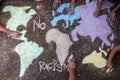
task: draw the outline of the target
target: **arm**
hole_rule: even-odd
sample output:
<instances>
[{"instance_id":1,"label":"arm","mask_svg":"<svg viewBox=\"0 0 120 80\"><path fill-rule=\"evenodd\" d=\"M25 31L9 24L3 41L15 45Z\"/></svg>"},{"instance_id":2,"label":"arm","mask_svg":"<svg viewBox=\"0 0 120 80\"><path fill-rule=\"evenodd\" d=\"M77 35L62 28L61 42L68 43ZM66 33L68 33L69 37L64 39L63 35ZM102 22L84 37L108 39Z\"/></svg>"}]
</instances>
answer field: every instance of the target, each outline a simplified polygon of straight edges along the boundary
<instances>
[{"instance_id":1,"label":"arm","mask_svg":"<svg viewBox=\"0 0 120 80\"><path fill-rule=\"evenodd\" d=\"M56 9L60 6L58 5L61 5L61 0L54 0L53 3L53 8Z\"/></svg>"},{"instance_id":2,"label":"arm","mask_svg":"<svg viewBox=\"0 0 120 80\"><path fill-rule=\"evenodd\" d=\"M4 27L0 25L0 31L8 34L10 33L10 31L4 28Z\"/></svg>"},{"instance_id":3,"label":"arm","mask_svg":"<svg viewBox=\"0 0 120 80\"><path fill-rule=\"evenodd\" d=\"M102 4L102 0L99 0L96 11L95 10L94 16L98 17L100 15Z\"/></svg>"},{"instance_id":4,"label":"arm","mask_svg":"<svg viewBox=\"0 0 120 80\"><path fill-rule=\"evenodd\" d=\"M120 1L116 8L113 9L109 15L108 20L110 23L113 23L115 19L115 15L116 13L120 8Z\"/></svg>"},{"instance_id":5,"label":"arm","mask_svg":"<svg viewBox=\"0 0 120 80\"><path fill-rule=\"evenodd\" d=\"M114 47L111 52L108 58L107 63L107 68L111 68L112 66L112 60L114 56L117 52L118 51L120 51L120 45L119 45L115 47Z\"/></svg>"},{"instance_id":6,"label":"arm","mask_svg":"<svg viewBox=\"0 0 120 80\"><path fill-rule=\"evenodd\" d=\"M17 33L19 32L9 30L0 25L0 31L7 34L11 35L13 37L20 37L21 35L21 33Z\"/></svg>"},{"instance_id":7,"label":"arm","mask_svg":"<svg viewBox=\"0 0 120 80\"><path fill-rule=\"evenodd\" d=\"M69 79L67 80L75 80L75 64L73 60L70 60L69 65L70 72L69 73Z\"/></svg>"},{"instance_id":8,"label":"arm","mask_svg":"<svg viewBox=\"0 0 120 80\"><path fill-rule=\"evenodd\" d=\"M120 8L120 1L116 8L111 11L113 12L117 12Z\"/></svg>"},{"instance_id":9,"label":"arm","mask_svg":"<svg viewBox=\"0 0 120 80\"><path fill-rule=\"evenodd\" d=\"M75 0L71 0L70 4L75 4Z\"/></svg>"}]
</instances>

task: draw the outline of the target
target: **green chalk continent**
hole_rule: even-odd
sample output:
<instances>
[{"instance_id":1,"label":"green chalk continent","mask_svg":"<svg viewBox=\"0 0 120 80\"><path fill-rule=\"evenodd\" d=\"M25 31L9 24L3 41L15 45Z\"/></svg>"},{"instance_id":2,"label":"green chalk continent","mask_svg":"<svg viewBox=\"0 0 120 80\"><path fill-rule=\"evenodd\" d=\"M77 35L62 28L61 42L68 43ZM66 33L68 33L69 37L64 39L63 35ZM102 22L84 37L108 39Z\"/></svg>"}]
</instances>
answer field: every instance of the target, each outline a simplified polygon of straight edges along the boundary
<instances>
[{"instance_id":1,"label":"green chalk continent","mask_svg":"<svg viewBox=\"0 0 120 80\"><path fill-rule=\"evenodd\" d=\"M11 17L7 23L6 28L8 28L8 29L16 31L18 26L22 25L25 26L25 29L28 22L32 17L32 15L36 14L36 12L32 9L30 9L31 7L30 6L24 7L18 7L10 6L6 6L3 10L3 12L8 12L9 11L11 15ZM30 10L28 11L30 12L26 13L26 10L28 10L29 8Z\"/></svg>"},{"instance_id":2,"label":"green chalk continent","mask_svg":"<svg viewBox=\"0 0 120 80\"><path fill-rule=\"evenodd\" d=\"M29 64L31 64L33 60L39 56L43 51L44 49L43 48L38 46L39 45L31 41L29 42L23 42L17 45L17 47L15 49L19 55L20 57L21 65L20 76L19 74L20 77L23 76L26 70L26 68L30 67L29 66Z\"/></svg>"},{"instance_id":3,"label":"green chalk continent","mask_svg":"<svg viewBox=\"0 0 120 80\"><path fill-rule=\"evenodd\" d=\"M25 36L27 32L27 30L24 30L20 32L19 30L19 32L23 34L18 38L14 38L14 39L23 40L23 42L22 42L16 46L15 51L16 49L16 51L20 57L21 65L20 69L20 73L19 75L21 78L24 74L26 70L32 62L32 61L38 57L44 50L44 49L43 47L39 47L37 43L30 41L28 43L28 40ZM27 24L32 17L34 16L31 16L37 13L32 9L29 8L31 8L30 6L24 7L7 6L6 6L3 10L3 12L5 12L9 11L11 15L11 17L7 23L6 28L10 29L11 30L17 31L18 26L23 25L26 29ZM30 11L28 13L24 12L28 9L30 9Z\"/></svg>"}]
</instances>

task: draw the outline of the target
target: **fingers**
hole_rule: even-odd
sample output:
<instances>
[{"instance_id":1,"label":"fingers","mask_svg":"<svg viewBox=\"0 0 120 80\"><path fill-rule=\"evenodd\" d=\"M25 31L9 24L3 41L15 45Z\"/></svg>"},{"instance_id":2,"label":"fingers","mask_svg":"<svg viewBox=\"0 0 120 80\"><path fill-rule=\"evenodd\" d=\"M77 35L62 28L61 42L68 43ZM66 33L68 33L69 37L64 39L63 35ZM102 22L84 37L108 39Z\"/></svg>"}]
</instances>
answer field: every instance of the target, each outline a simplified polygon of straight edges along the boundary
<instances>
[{"instance_id":1,"label":"fingers","mask_svg":"<svg viewBox=\"0 0 120 80\"><path fill-rule=\"evenodd\" d=\"M107 64L107 69L111 69L112 67L112 63L108 61Z\"/></svg>"},{"instance_id":2,"label":"fingers","mask_svg":"<svg viewBox=\"0 0 120 80\"><path fill-rule=\"evenodd\" d=\"M101 10L97 9L94 13L93 15L96 17L99 17L100 15Z\"/></svg>"},{"instance_id":3,"label":"fingers","mask_svg":"<svg viewBox=\"0 0 120 80\"><path fill-rule=\"evenodd\" d=\"M109 22L112 27L113 25L116 21L115 12L111 12L108 17L108 22Z\"/></svg>"},{"instance_id":4,"label":"fingers","mask_svg":"<svg viewBox=\"0 0 120 80\"><path fill-rule=\"evenodd\" d=\"M17 37L19 37L23 34L21 33L19 33L18 32Z\"/></svg>"},{"instance_id":5,"label":"fingers","mask_svg":"<svg viewBox=\"0 0 120 80\"><path fill-rule=\"evenodd\" d=\"M19 37L23 34L15 31L11 31L10 35L9 33L10 36L18 38Z\"/></svg>"},{"instance_id":6,"label":"fingers","mask_svg":"<svg viewBox=\"0 0 120 80\"><path fill-rule=\"evenodd\" d=\"M100 16L100 14L96 12L94 12L94 16L96 17Z\"/></svg>"},{"instance_id":7,"label":"fingers","mask_svg":"<svg viewBox=\"0 0 120 80\"><path fill-rule=\"evenodd\" d=\"M68 13L70 14L74 13L74 4L70 4Z\"/></svg>"},{"instance_id":8,"label":"fingers","mask_svg":"<svg viewBox=\"0 0 120 80\"><path fill-rule=\"evenodd\" d=\"M54 0L53 4L53 8L56 9L58 8L58 4L59 4L58 0Z\"/></svg>"}]
</instances>

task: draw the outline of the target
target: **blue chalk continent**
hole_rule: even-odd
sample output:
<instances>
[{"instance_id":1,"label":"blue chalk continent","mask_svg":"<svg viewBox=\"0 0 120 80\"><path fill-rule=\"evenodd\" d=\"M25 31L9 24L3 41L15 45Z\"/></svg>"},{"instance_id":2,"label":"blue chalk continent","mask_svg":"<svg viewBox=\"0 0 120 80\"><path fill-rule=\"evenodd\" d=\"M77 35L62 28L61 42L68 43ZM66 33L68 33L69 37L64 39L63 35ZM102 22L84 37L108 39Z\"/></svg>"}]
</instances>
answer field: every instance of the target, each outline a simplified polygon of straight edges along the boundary
<instances>
[{"instance_id":1,"label":"blue chalk continent","mask_svg":"<svg viewBox=\"0 0 120 80\"><path fill-rule=\"evenodd\" d=\"M53 20L51 22L52 27L56 27L58 22L61 20L64 20L66 25L65 27L64 25L64 28L68 28L69 27L69 23L70 21L70 26L72 26L74 21L74 20L78 20L80 17L80 6L76 6L74 9L75 12L72 14L66 13L68 14L63 14L64 9L67 8L68 9L70 4L69 3L65 3L63 4L57 9L57 13L61 13L59 14L61 15L57 16L54 17L55 14L53 10L52 13L53 11Z\"/></svg>"}]
</instances>

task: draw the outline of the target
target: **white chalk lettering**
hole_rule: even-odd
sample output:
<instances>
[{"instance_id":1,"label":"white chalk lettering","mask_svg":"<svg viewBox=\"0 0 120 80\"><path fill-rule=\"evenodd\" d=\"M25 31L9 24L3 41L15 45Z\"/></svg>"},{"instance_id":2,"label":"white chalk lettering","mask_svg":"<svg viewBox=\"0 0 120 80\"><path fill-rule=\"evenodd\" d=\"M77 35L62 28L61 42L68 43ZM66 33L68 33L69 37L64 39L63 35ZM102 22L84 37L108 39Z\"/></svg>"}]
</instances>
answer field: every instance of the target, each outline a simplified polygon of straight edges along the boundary
<instances>
[{"instance_id":1,"label":"white chalk lettering","mask_svg":"<svg viewBox=\"0 0 120 80\"><path fill-rule=\"evenodd\" d=\"M42 69L45 70L44 65L46 64L42 61L39 62L40 71L40 73Z\"/></svg>"},{"instance_id":2,"label":"white chalk lettering","mask_svg":"<svg viewBox=\"0 0 120 80\"><path fill-rule=\"evenodd\" d=\"M40 17L38 22L38 24L36 20L33 20L33 31L35 31L35 27L37 26L39 30L40 28L42 30L46 29L46 24L45 23L41 23Z\"/></svg>"},{"instance_id":3,"label":"white chalk lettering","mask_svg":"<svg viewBox=\"0 0 120 80\"><path fill-rule=\"evenodd\" d=\"M59 64L57 65L56 66L56 71L61 72L62 72L62 68L60 64Z\"/></svg>"},{"instance_id":4,"label":"white chalk lettering","mask_svg":"<svg viewBox=\"0 0 120 80\"><path fill-rule=\"evenodd\" d=\"M68 70L69 72L68 66L69 65L65 64L62 66L59 64L58 63L54 58L52 61L53 62L47 63L43 62L45 61L40 61L39 64L40 72L43 70L45 70L49 72L49 71L53 71L62 72L64 70Z\"/></svg>"}]
</instances>

